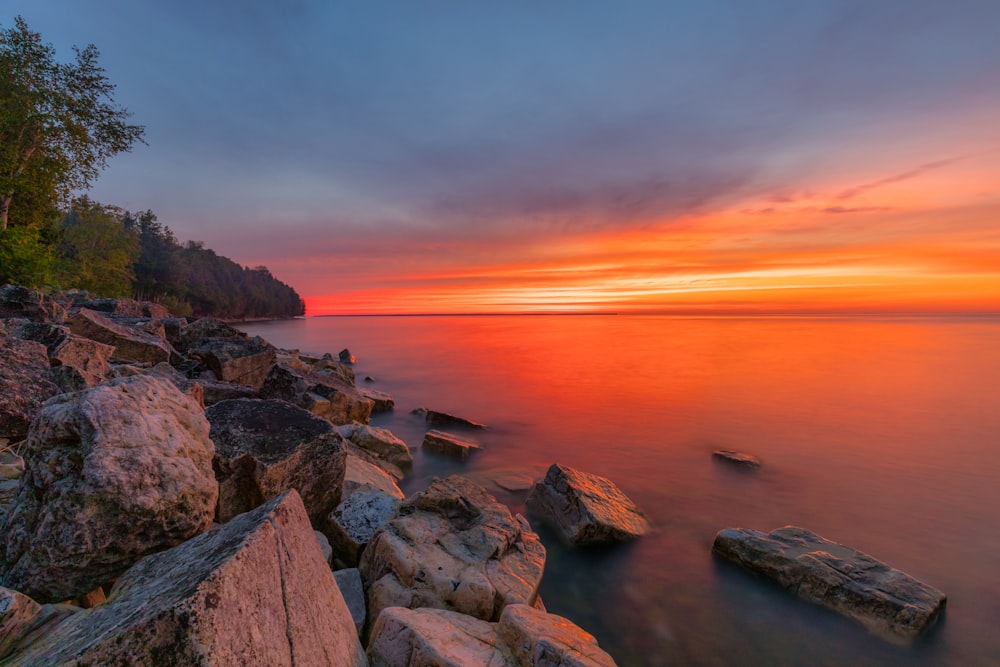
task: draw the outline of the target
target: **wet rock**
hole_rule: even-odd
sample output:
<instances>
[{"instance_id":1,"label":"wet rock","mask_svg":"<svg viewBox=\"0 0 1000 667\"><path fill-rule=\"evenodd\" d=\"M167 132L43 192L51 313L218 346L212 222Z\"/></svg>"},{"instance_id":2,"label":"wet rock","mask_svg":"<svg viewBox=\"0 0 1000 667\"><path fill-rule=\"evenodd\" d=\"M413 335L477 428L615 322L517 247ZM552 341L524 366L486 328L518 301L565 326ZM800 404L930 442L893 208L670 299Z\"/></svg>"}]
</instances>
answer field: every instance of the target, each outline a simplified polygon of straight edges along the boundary
<instances>
[{"instance_id":1,"label":"wet rock","mask_svg":"<svg viewBox=\"0 0 1000 667\"><path fill-rule=\"evenodd\" d=\"M873 632L884 636L909 639L931 627L945 608L946 597L942 592L857 550L825 539L807 530L792 526L787 526L768 533L745 529L726 529L719 532L713 543L714 553L768 578L802 598L827 607L859 622Z\"/></svg>"},{"instance_id":2,"label":"wet rock","mask_svg":"<svg viewBox=\"0 0 1000 667\"><path fill-rule=\"evenodd\" d=\"M117 360L155 363L168 362L177 358L177 354L170 344L166 342L165 338L138 327L131 327L115 322L101 313L83 308L67 320L66 324L73 334L115 347L112 357Z\"/></svg>"},{"instance_id":3,"label":"wet rock","mask_svg":"<svg viewBox=\"0 0 1000 667\"><path fill-rule=\"evenodd\" d=\"M46 349L41 343L0 335L0 437L19 438L27 433L32 420L47 399L62 392L53 380Z\"/></svg>"},{"instance_id":4,"label":"wet rock","mask_svg":"<svg viewBox=\"0 0 1000 667\"><path fill-rule=\"evenodd\" d=\"M164 380L139 376L117 379L84 392L62 395L49 401L33 422L25 448L26 470L0 532L6 537L0 557L0 584L19 590L42 602L73 599L114 578L145 555L168 548L210 528L218 491L211 467L213 448L208 436L209 426L199 405Z\"/></svg>"},{"instance_id":5,"label":"wet rock","mask_svg":"<svg viewBox=\"0 0 1000 667\"><path fill-rule=\"evenodd\" d=\"M566 542L573 545L592 545L632 539L646 533L649 527L643 513L616 485L606 478L576 470L567 466L553 464L548 470L544 479L535 484L526 502L527 509L537 515L553 527Z\"/></svg>"},{"instance_id":6,"label":"wet rock","mask_svg":"<svg viewBox=\"0 0 1000 667\"><path fill-rule=\"evenodd\" d=\"M14 664L36 667L60 664L159 666L164 665L237 665L361 667L367 663L351 617L329 568L324 562L298 495L291 491L257 509L173 549L143 559L118 580L106 603L60 622L45 635L12 657Z\"/></svg>"},{"instance_id":7,"label":"wet rock","mask_svg":"<svg viewBox=\"0 0 1000 667\"><path fill-rule=\"evenodd\" d=\"M368 609L371 617L377 617L381 610L391 606L440 608L457 611L485 620L497 620L506 604L531 603L536 599L545 560L545 550L523 516L514 516L481 487L459 476L434 481L426 490L406 500L395 518L380 528L362 553L360 569L368 588Z\"/></svg>"},{"instance_id":8,"label":"wet rock","mask_svg":"<svg viewBox=\"0 0 1000 667\"><path fill-rule=\"evenodd\" d=\"M375 465L349 454L346 459L340 502L328 517L327 530L335 555L336 561L348 567L356 566L363 550L376 530L395 516L404 496L393 478Z\"/></svg>"},{"instance_id":9,"label":"wet rock","mask_svg":"<svg viewBox=\"0 0 1000 667\"><path fill-rule=\"evenodd\" d=\"M387 429L356 423L352 423L339 426L335 429L353 444L379 458L392 464L405 471L412 468L413 460L412 455L407 445Z\"/></svg>"},{"instance_id":10,"label":"wet rock","mask_svg":"<svg viewBox=\"0 0 1000 667\"><path fill-rule=\"evenodd\" d=\"M59 323L65 320L66 310L52 298L37 291L10 284L0 285L0 318L24 318L35 321Z\"/></svg>"},{"instance_id":11,"label":"wet rock","mask_svg":"<svg viewBox=\"0 0 1000 667\"><path fill-rule=\"evenodd\" d=\"M717 450L713 452L713 459L719 461L746 468L757 468L762 464L759 458L750 454L729 450Z\"/></svg>"},{"instance_id":12,"label":"wet rock","mask_svg":"<svg viewBox=\"0 0 1000 667\"><path fill-rule=\"evenodd\" d=\"M346 462L345 440L333 431L330 423L284 401L253 399L237 399L218 403L208 408L205 413L211 425L210 434L216 448L216 457L213 464L219 484L219 498L216 520L223 523L238 515L291 488L296 489L301 496L314 526L323 531L327 517L339 502Z\"/></svg>"},{"instance_id":13,"label":"wet rock","mask_svg":"<svg viewBox=\"0 0 1000 667\"><path fill-rule=\"evenodd\" d=\"M425 408L417 408L412 411L416 415L423 416L427 424L434 426L444 426L461 427L479 430L487 428L486 425L443 412L436 411Z\"/></svg>"},{"instance_id":14,"label":"wet rock","mask_svg":"<svg viewBox=\"0 0 1000 667\"><path fill-rule=\"evenodd\" d=\"M301 370L279 364L274 367L265 380L260 390L260 397L285 400L335 424L347 424L353 422L367 423L371 414L373 402L363 396L359 390L336 375L332 374L325 375L306 370Z\"/></svg>"},{"instance_id":15,"label":"wet rock","mask_svg":"<svg viewBox=\"0 0 1000 667\"><path fill-rule=\"evenodd\" d=\"M467 460L471 452L479 450L479 446L473 443L462 440L450 434L441 431L431 430L426 433L422 442L422 449L461 460Z\"/></svg>"},{"instance_id":16,"label":"wet rock","mask_svg":"<svg viewBox=\"0 0 1000 667\"><path fill-rule=\"evenodd\" d=\"M469 665L487 665L493 667L609 667L615 664L612 658L600 648L593 637L565 618L539 611L525 605L515 604L505 608L498 623L491 623L455 612L435 609L388 608L380 614L373 627L368 653L371 664L389 667L403 667L411 665L433 665L445 667L465 667Z\"/></svg>"},{"instance_id":17,"label":"wet rock","mask_svg":"<svg viewBox=\"0 0 1000 667\"><path fill-rule=\"evenodd\" d=\"M339 354L339 362L346 364L350 364L352 365L357 363L356 357L349 351L351 350L344 348Z\"/></svg>"},{"instance_id":18,"label":"wet rock","mask_svg":"<svg viewBox=\"0 0 1000 667\"><path fill-rule=\"evenodd\" d=\"M389 394L385 392L368 388L360 389L361 395L372 401L372 414L378 414L390 411L394 409L394 398Z\"/></svg>"},{"instance_id":19,"label":"wet rock","mask_svg":"<svg viewBox=\"0 0 1000 667\"><path fill-rule=\"evenodd\" d=\"M334 571L335 579L354 621L359 636L362 632L366 621L366 610L364 589L360 573L357 568L346 568Z\"/></svg>"}]
</instances>

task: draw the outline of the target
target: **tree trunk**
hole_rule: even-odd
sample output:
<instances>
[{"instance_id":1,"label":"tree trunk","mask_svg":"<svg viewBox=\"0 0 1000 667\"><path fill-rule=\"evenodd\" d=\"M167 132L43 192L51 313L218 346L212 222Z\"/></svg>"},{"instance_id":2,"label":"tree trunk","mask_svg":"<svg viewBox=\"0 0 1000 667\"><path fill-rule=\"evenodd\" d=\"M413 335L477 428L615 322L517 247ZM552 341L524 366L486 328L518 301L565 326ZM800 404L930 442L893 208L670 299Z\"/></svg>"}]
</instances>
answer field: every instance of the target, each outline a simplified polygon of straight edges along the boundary
<instances>
[{"instance_id":1,"label":"tree trunk","mask_svg":"<svg viewBox=\"0 0 1000 667\"><path fill-rule=\"evenodd\" d=\"M12 198L12 194L0 196L0 230L4 230L7 228L9 209Z\"/></svg>"}]
</instances>

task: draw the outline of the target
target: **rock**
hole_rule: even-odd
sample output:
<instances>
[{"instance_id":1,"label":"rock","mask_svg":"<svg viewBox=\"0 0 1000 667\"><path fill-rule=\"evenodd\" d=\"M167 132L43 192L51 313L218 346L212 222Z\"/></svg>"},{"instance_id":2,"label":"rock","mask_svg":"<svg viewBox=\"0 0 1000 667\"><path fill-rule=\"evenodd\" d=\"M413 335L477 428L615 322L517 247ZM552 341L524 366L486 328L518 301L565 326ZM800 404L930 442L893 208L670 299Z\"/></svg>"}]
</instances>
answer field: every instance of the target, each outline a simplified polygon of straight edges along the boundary
<instances>
[{"instance_id":1,"label":"rock","mask_svg":"<svg viewBox=\"0 0 1000 667\"><path fill-rule=\"evenodd\" d=\"M518 603L505 607L499 623L491 623L455 612L436 609L409 609L398 607L387 608L378 617L373 627L367 655L373 666L404 667L411 665L433 665L441 667L465 667L469 665L484 665L492 667L609 667L615 665L613 659L600 648L593 637L566 619Z\"/></svg>"},{"instance_id":2,"label":"rock","mask_svg":"<svg viewBox=\"0 0 1000 667\"><path fill-rule=\"evenodd\" d=\"M472 451L477 451L481 448L473 443L461 440L450 434L441 431L431 430L426 433L422 442L423 449L462 460L466 460Z\"/></svg>"},{"instance_id":3,"label":"rock","mask_svg":"<svg viewBox=\"0 0 1000 667\"><path fill-rule=\"evenodd\" d=\"M360 571L356 568L347 568L334 571L334 577L354 621L356 629L359 635L362 633L366 620L365 596Z\"/></svg>"},{"instance_id":4,"label":"rock","mask_svg":"<svg viewBox=\"0 0 1000 667\"><path fill-rule=\"evenodd\" d=\"M945 607L946 597L942 592L859 551L825 539L807 530L792 525L766 533L745 529L726 529L719 532L714 541L713 552L769 579L809 601L820 604L857 621L876 634L905 639L913 638L933 625Z\"/></svg>"},{"instance_id":5,"label":"rock","mask_svg":"<svg viewBox=\"0 0 1000 667\"><path fill-rule=\"evenodd\" d=\"M351 350L344 348L339 354L339 359L341 363L348 364L356 364L357 360L355 356L349 351Z\"/></svg>"},{"instance_id":6,"label":"rock","mask_svg":"<svg viewBox=\"0 0 1000 667\"><path fill-rule=\"evenodd\" d=\"M37 291L9 284L0 286L0 318L20 317L35 321L59 323L65 320L66 310L52 298Z\"/></svg>"},{"instance_id":7,"label":"rock","mask_svg":"<svg viewBox=\"0 0 1000 667\"><path fill-rule=\"evenodd\" d=\"M428 424L434 426L445 426L462 427L478 430L487 429L486 425L446 413L427 409L428 408L416 408L412 412L423 417Z\"/></svg>"},{"instance_id":8,"label":"rock","mask_svg":"<svg viewBox=\"0 0 1000 667\"><path fill-rule=\"evenodd\" d=\"M359 667L367 664L353 621L328 566L323 561L301 501L292 491L243 516L170 550L144 558L118 580L106 603L63 620L43 637L12 657L17 665L37 667L59 664L157 666L164 665L238 665Z\"/></svg>"},{"instance_id":9,"label":"rock","mask_svg":"<svg viewBox=\"0 0 1000 667\"><path fill-rule=\"evenodd\" d=\"M85 308L103 313L136 317L148 316L151 311L141 303L135 300L127 298L88 298L74 301L74 307ZM165 308L152 303L148 305L162 309L164 316L168 315Z\"/></svg>"},{"instance_id":10,"label":"rock","mask_svg":"<svg viewBox=\"0 0 1000 667\"><path fill-rule=\"evenodd\" d=\"M28 632L42 612L41 606L29 597L19 592L6 588L0 587L0 659L7 655Z\"/></svg>"},{"instance_id":11,"label":"rock","mask_svg":"<svg viewBox=\"0 0 1000 667\"><path fill-rule=\"evenodd\" d=\"M19 480L23 475L25 467L24 459L11 450L5 449L6 445L6 440L0 443L0 480Z\"/></svg>"},{"instance_id":12,"label":"rock","mask_svg":"<svg viewBox=\"0 0 1000 667\"><path fill-rule=\"evenodd\" d=\"M107 378L110 372L109 360L114 352L114 347L73 334L66 327L49 323L25 322L13 330L14 336L44 344L51 366L72 369L75 373L68 376L62 385L71 384L86 388L95 386ZM75 381L74 375L79 376L79 381Z\"/></svg>"},{"instance_id":13,"label":"rock","mask_svg":"<svg viewBox=\"0 0 1000 667\"><path fill-rule=\"evenodd\" d=\"M337 432L349 440L353 444L377 457L390 463L405 471L412 468L413 460L411 452L405 443L394 435L387 429L356 423L350 423L336 427Z\"/></svg>"},{"instance_id":14,"label":"rock","mask_svg":"<svg viewBox=\"0 0 1000 667\"><path fill-rule=\"evenodd\" d=\"M0 336L0 437L21 437L27 433L31 422L46 400L60 392L59 388L53 381L46 349L42 344L9 336Z\"/></svg>"},{"instance_id":15,"label":"rock","mask_svg":"<svg viewBox=\"0 0 1000 667\"><path fill-rule=\"evenodd\" d=\"M361 395L372 401L373 405L371 412L377 414L387 412L393 410L394 406L394 398L389 394L385 392L368 388L360 389Z\"/></svg>"},{"instance_id":16,"label":"rock","mask_svg":"<svg viewBox=\"0 0 1000 667\"><path fill-rule=\"evenodd\" d=\"M376 466L353 455L347 455L340 503L328 516L327 533L330 537L336 560L349 567L356 566L363 550L376 530L395 516L404 495L392 477Z\"/></svg>"},{"instance_id":17,"label":"rock","mask_svg":"<svg viewBox=\"0 0 1000 667\"><path fill-rule=\"evenodd\" d=\"M605 478L576 470L567 466L553 464L542 481L536 483L526 502L526 507L553 527L566 542L573 545L593 545L632 539L647 533L649 525L640 509L614 484Z\"/></svg>"},{"instance_id":18,"label":"rock","mask_svg":"<svg viewBox=\"0 0 1000 667\"><path fill-rule=\"evenodd\" d=\"M314 530L314 534L319 544L324 557L328 564L332 563L333 555L333 551L329 541L325 534L319 531Z\"/></svg>"},{"instance_id":19,"label":"rock","mask_svg":"<svg viewBox=\"0 0 1000 667\"><path fill-rule=\"evenodd\" d=\"M272 369L260 389L261 398L281 399L307 410L336 424L347 424L353 422L367 423L372 410L373 402L363 396L359 390L336 375L324 375L279 364Z\"/></svg>"},{"instance_id":20,"label":"rock","mask_svg":"<svg viewBox=\"0 0 1000 667\"><path fill-rule=\"evenodd\" d=\"M244 339L235 338L229 339L214 339L206 341L197 347L187 351L188 356L213 372L217 380L259 388L275 364L275 349L260 337Z\"/></svg>"},{"instance_id":21,"label":"rock","mask_svg":"<svg viewBox=\"0 0 1000 667\"><path fill-rule=\"evenodd\" d=\"M216 520L222 523L291 488L295 488L301 496L314 526L324 531L326 519L339 502L346 464L345 442L330 423L284 401L253 399L237 399L218 403L208 408L205 413L211 425L210 434L216 448L214 467L219 484L219 499Z\"/></svg>"},{"instance_id":22,"label":"rock","mask_svg":"<svg viewBox=\"0 0 1000 667\"><path fill-rule=\"evenodd\" d=\"M750 454L729 450L717 450L713 452L713 459L747 468L755 468L760 467L761 463L760 459Z\"/></svg>"},{"instance_id":23,"label":"rock","mask_svg":"<svg viewBox=\"0 0 1000 667\"><path fill-rule=\"evenodd\" d=\"M17 589L42 602L72 599L114 578L145 555L169 548L209 528L219 490L211 469L213 450L208 424L200 407L165 380L139 376L113 380L90 390L52 398L39 413L31 428L25 449L26 470L1 531L6 540L0 555L0 585Z\"/></svg>"},{"instance_id":24,"label":"rock","mask_svg":"<svg viewBox=\"0 0 1000 667\"><path fill-rule=\"evenodd\" d=\"M149 368L139 370L137 374L146 375L163 379L170 382L181 391L193 399L203 408L205 404L204 397L204 389L200 381L193 380L182 374L169 364L162 362Z\"/></svg>"},{"instance_id":25,"label":"rock","mask_svg":"<svg viewBox=\"0 0 1000 667\"><path fill-rule=\"evenodd\" d=\"M153 334L139 327L133 328L113 321L104 315L89 309L83 308L65 322L72 333L114 347L113 358L120 360L153 363L168 362L177 357L177 353L164 337Z\"/></svg>"},{"instance_id":26,"label":"rock","mask_svg":"<svg viewBox=\"0 0 1000 667\"><path fill-rule=\"evenodd\" d=\"M368 375L364 377L364 382L368 383L372 383L376 381L374 377Z\"/></svg>"},{"instance_id":27,"label":"rock","mask_svg":"<svg viewBox=\"0 0 1000 667\"><path fill-rule=\"evenodd\" d=\"M106 596L102 587L99 586L93 591L78 597L76 601L78 606L84 609L88 609L97 606L106 602Z\"/></svg>"},{"instance_id":28,"label":"rock","mask_svg":"<svg viewBox=\"0 0 1000 667\"><path fill-rule=\"evenodd\" d=\"M517 603L531 604L536 599L545 561L545 549L523 516L514 516L482 488L459 476L434 481L427 489L404 501L396 518L379 528L361 555L360 570L368 588L368 609L371 617L377 617L381 610L393 606L442 608L468 614L484 620L497 620L504 606Z\"/></svg>"}]
</instances>

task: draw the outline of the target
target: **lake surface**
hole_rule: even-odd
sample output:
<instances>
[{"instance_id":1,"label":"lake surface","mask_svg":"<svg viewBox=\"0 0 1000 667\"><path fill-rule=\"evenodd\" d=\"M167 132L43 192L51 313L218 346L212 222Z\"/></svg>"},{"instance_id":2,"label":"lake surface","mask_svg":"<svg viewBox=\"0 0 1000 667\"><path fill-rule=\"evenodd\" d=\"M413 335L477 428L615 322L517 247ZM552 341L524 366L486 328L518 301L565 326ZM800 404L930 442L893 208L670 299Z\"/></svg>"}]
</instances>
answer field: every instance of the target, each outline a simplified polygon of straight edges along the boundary
<instances>
[{"instance_id":1,"label":"lake surface","mask_svg":"<svg viewBox=\"0 0 1000 667\"><path fill-rule=\"evenodd\" d=\"M423 488L431 477L467 472L514 511L523 512L525 492L506 492L489 481L510 471L540 477L553 461L610 478L646 512L654 532L629 545L595 552L569 550L533 520L549 552L541 594L549 611L567 616L595 636L620 665L1000 665L1000 318L688 318L661 316L440 316L436 317L341 317L247 324L241 327L282 347L335 355L346 346L357 356L358 383L371 374L375 388L394 394L397 410L372 420L407 441L415 456L414 474L403 485L407 493ZM911 645L896 645L867 633L861 626L803 601L710 555L713 538L722 527L745 527L768 531L792 523L868 553L944 591L950 597L944 618L932 632ZM485 449L463 464L420 452L424 423L409 411L421 405L487 423L491 430L473 436ZM716 448L743 450L763 459L761 469L749 472L712 461Z\"/></svg>"}]
</instances>

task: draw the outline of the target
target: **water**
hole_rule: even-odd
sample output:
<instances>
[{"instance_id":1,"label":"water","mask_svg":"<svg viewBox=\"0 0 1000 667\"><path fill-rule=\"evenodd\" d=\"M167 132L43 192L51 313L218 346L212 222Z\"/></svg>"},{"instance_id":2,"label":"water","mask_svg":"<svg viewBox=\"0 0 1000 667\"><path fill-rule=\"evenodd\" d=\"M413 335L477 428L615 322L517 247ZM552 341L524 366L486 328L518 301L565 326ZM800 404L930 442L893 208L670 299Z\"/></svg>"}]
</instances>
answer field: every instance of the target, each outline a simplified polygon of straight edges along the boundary
<instances>
[{"instance_id":1,"label":"water","mask_svg":"<svg viewBox=\"0 0 1000 667\"><path fill-rule=\"evenodd\" d=\"M280 346L318 353L349 348L358 356L357 377L375 376L375 387L395 395L396 411L372 420L403 438L414 449L415 467L403 490L422 489L431 476L465 472L486 483L501 470L540 475L554 461L611 478L645 511L655 530L631 545L596 552L568 550L543 529L539 531L549 553L541 594L549 611L567 616L593 634L621 665L1000 665L1000 477L996 469L1000 439L1000 320L988 318L683 318L660 316L320 317L244 326ZM770 530L789 523L866 552L944 591L950 597L945 617L931 633L910 645L897 645L871 635L857 625L711 557L714 534L725 526ZM421 405L488 423L492 429L476 437L485 449L463 464L420 452L424 424L409 411ZM764 460L761 470L748 472L714 462L710 453L719 447L750 452ZM525 495L490 486L490 491L513 510L523 512Z\"/></svg>"}]
</instances>

